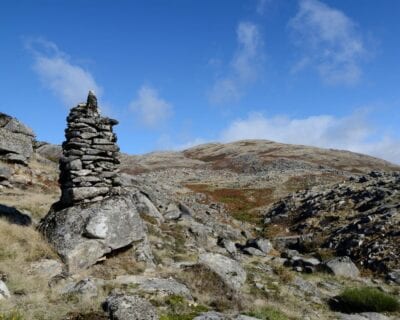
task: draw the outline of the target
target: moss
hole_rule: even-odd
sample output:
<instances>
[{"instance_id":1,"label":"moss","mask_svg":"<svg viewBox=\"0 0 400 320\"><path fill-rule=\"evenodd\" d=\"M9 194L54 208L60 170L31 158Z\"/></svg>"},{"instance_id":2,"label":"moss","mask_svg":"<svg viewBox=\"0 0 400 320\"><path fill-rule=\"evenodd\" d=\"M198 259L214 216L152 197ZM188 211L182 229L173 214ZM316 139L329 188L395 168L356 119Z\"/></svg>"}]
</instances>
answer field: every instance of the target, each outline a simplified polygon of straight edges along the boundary
<instances>
[{"instance_id":1,"label":"moss","mask_svg":"<svg viewBox=\"0 0 400 320\"><path fill-rule=\"evenodd\" d=\"M202 313L208 311L207 307L200 305L193 305L187 302L184 297L178 295L174 295L166 298L165 303L170 311L168 313L161 315L160 320L190 320Z\"/></svg>"},{"instance_id":2,"label":"moss","mask_svg":"<svg viewBox=\"0 0 400 320\"><path fill-rule=\"evenodd\" d=\"M331 307L336 310L343 312L350 313L373 312L391 312L400 311L400 303L397 298L391 295L381 291L379 289L370 287L362 287L358 288L348 288L343 291L335 300L331 302Z\"/></svg>"}]
</instances>

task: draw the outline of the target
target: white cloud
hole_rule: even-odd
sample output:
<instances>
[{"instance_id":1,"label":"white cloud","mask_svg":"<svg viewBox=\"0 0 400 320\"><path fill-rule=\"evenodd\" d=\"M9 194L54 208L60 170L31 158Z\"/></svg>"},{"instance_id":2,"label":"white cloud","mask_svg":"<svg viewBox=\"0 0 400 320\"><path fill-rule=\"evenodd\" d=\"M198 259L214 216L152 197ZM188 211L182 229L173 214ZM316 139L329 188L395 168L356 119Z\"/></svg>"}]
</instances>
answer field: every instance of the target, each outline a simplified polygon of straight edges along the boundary
<instances>
[{"instance_id":1,"label":"white cloud","mask_svg":"<svg viewBox=\"0 0 400 320\"><path fill-rule=\"evenodd\" d=\"M63 52L52 42L41 39L31 39L25 43L33 55L34 59L33 69L37 73L45 87L49 88L67 107L71 107L80 102L85 101L89 90L94 90L97 95L101 95L102 89L96 82L92 74L83 68L71 62L69 57Z\"/></svg>"},{"instance_id":2,"label":"white cloud","mask_svg":"<svg viewBox=\"0 0 400 320\"><path fill-rule=\"evenodd\" d=\"M145 126L153 128L165 122L172 113L172 108L171 104L159 97L158 92L154 88L144 85L138 90L137 97L135 100L131 102L131 110L137 114L141 123Z\"/></svg>"},{"instance_id":3,"label":"white cloud","mask_svg":"<svg viewBox=\"0 0 400 320\"><path fill-rule=\"evenodd\" d=\"M285 143L309 145L326 148L331 148L347 150L368 154L388 160L393 162L400 163L400 139L380 134L380 138L377 138L377 133L373 128L366 118L363 113L357 113L347 117L340 118L329 115L312 116L307 118L299 119L293 119L286 117L278 117L268 118L258 113L254 113L243 119L238 119L233 122L221 133L220 140L226 142L247 139L265 139Z\"/></svg>"},{"instance_id":4,"label":"white cloud","mask_svg":"<svg viewBox=\"0 0 400 320\"><path fill-rule=\"evenodd\" d=\"M304 51L304 55L291 71L296 72L308 66L315 68L321 77L326 83L333 84L353 84L359 81L362 71L360 64L362 60L366 57L366 51L364 43L355 23L341 11L331 7L317 0L300 0L299 10L294 18L290 20L289 26L293 32L293 38L296 44Z\"/></svg>"},{"instance_id":5,"label":"white cloud","mask_svg":"<svg viewBox=\"0 0 400 320\"><path fill-rule=\"evenodd\" d=\"M230 63L229 70L227 75L216 80L209 94L210 101L213 103L220 104L239 100L247 86L252 83L257 79L259 70L263 59L261 50L262 44L260 33L257 26L250 22L240 22L236 30L237 38L237 48Z\"/></svg>"},{"instance_id":6,"label":"white cloud","mask_svg":"<svg viewBox=\"0 0 400 320\"><path fill-rule=\"evenodd\" d=\"M263 15L265 13L267 5L272 1L270 0L257 0L256 11L259 15Z\"/></svg>"}]
</instances>

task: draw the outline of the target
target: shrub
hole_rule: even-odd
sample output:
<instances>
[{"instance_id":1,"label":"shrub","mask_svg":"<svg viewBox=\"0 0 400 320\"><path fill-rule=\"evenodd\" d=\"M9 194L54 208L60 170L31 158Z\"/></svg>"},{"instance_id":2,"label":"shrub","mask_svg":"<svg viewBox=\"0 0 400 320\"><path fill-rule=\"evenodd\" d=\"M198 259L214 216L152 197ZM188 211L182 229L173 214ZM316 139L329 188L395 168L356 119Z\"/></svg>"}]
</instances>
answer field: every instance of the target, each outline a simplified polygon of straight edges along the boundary
<instances>
[{"instance_id":1,"label":"shrub","mask_svg":"<svg viewBox=\"0 0 400 320\"><path fill-rule=\"evenodd\" d=\"M271 307L266 307L246 313L248 315L257 318L265 320L289 320L288 316L287 316L282 312L278 310Z\"/></svg>"},{"instance_id":2,"label":"shrub","mask_svg":"<svg viewBox=\"0 0 400 320\"><path fill-rule=\"evenodd\" d=\"M381 291L376 288L368 287L362 287L358 288L348 288L343 291L331 305L333 308L343 312L349 313L372 312L392 312L400 310L400 304L398 300L393 296L389 294L385 293Z\"/></svg>"}]
</instances>

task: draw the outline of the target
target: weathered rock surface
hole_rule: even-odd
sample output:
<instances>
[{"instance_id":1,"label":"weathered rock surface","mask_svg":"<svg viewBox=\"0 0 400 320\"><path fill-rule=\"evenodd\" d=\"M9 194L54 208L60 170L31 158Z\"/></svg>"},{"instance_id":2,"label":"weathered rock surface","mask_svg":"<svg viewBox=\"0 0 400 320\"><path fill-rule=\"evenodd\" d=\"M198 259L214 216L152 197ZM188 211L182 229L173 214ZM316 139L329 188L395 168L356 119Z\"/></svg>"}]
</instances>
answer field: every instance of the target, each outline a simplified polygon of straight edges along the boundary
<instances>
[{"instance_id":1,"label":"weathered rock surface","mask_svg":"<svg viewBox=\"0 0 400 320\"><path fill-rule=\"evenodd\" d=\"M20 122L16 119L9 116L3 113L0 113L0 159L12 162L24 164L26 165L29 159L33 153L33 140L35 135L32 130Z\"/></svg>"},{"instance_id":2,"label":"weathered rock surface","mask_svg":"<svg viewBox=\"0 0 400 320\"><path fill-rule=\"evenodd\" d=\"M11 295L8 288L7 287L5 283L1 280L0 281L0 301L4 299L7 299L11 297Z\"/></svg>"},{"instance_id":3,"label":"weathered rock surface","mask_svg":"<svg viewBox=\"0 0 400 320\"><path fill-rule=\"evenodd\" d=\"M376 271L385 272L398 268L398 262L400 258L400 233L398 228L400 221L400 173L395 172L390 174L375 172L371 172L370 174L352 178L340 184L314 188L298 192L282 199L270 207L265 217L265 225L280 224L289 226L290 231L310 235L310 239L303 241L299 238L297 242L298 247L311 244L316 247L323 247L333 251L340 256L348 256L357 263Z\"/></svg>"},{"instance_id":4,"label":"weathered rock surface","mask_svg":"<svg viewBox=\"0 0 400 320\"><path fill-rule=\"evenodd\" d=\"M371 312L367 312L369 313L351 314L339 314L339 319L342 320L389 320L391 319L382 314Z\"/></svg>"},{"instance_id":5,"label":"weathered rock surface","mask_svg":"<svg viewBox=\"0 0 400 320\"><path fill-rule=\"evenodd\" d=\"M112 127L118 123L116 120L103 117L99 114L97 103L97 99L93 93L89 92L88 99L86 104L80 104L71 110L67 118L68 126L66 130L66 141L62 144L63 154L60 160L60 181L62 193L60 203L64 206L68 206L79 203L93 201L97 201L114 194L118 194L118 170L117 165L119 164L118 155L119 148L116 144L117 139L113 131Z\"/></svg>"},{"instance_id":6,"label":"weathered rock surface","mask_svg":"<svg viewBox=\"0 0 400 320\"><path fill-rule=\"evenodd\" d=\"M136 241L142 241L145 237L145 231L143 223L136 209L135 202L131 195L123 195L105 199L97 202L73 206L58 211L52 210L41 222L40 229L62 258L71 272L82 269L94 264L100 258L114 250L125 247Z\"/></svg>"},{"instance_id":7,"label":"weathered rock surface","mask_svg":"<svg viewBox=\"0 0 400 320\"><path fill-rule=\"evenodd\" d=\"M359 277L360 273L357 267L352 261L350 258L345 256L346 257L337 257L330 260L325 263L324 262L324 267L330 272L337 276L340 276L350 278L355 278Z\"/></svg>"},{"instance_id":8,"label":"weathered rock surface","mask_svg":"<svg viewBox=\"0 0 400 320\"><path fill-rule=\"evenodd\" d=\"M159 320L156 309L146 300L138 296L132 295L127 295L120 293L112 293L107 299L103 305L105 311L109 313L109 318L115 320Z\"/></svg>"},{"instance_id":9,"label":"weathered rock surface","mask_svg":"<svg viewBox=\"0 0 400 320\"><path fill-rule=\"evenodd\" d=\"M246 272L238 262L223 255L215 253L204 253L199 256L199 263L204 265L213 271L217 274L223 279L226 284L234 289L239 290L242 286L246 280Z\"/></svg>"}]
</instances>

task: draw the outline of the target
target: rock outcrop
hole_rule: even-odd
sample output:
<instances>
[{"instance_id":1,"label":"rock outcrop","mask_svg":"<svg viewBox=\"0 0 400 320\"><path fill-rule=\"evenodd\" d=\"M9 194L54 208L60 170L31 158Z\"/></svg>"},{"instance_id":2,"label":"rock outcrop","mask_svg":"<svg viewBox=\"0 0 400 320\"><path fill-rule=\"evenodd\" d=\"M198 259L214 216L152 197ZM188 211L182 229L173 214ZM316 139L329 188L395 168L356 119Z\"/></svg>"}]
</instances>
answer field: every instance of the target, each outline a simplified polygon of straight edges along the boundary
<instances>
[{"instance_id":1,"label":"rock outcrop","mask_svg":"<svg viewBox=\"0 0 400 320\"><path fill-rule=\"evenodd\" d=\"M33 141L35 136L33 131L29 128L20 122L16 119L3 113L0 113L0 159L9 162L22 164L27 165L28 160L32 156L33 152Z\"/></svg>"},{"instance_id":2,"label":"rock outcrop","mask_svg":"<svg viewBox=\"0 0 400 320\"><path fill-rule=\"evenodd\" d=\"M141 241L147 243L144 225L137 209L137 198L129 192L124 193L117 187L118 167L116 137L112 130L112 126L118 124L116 120L101 117L98 111L96 98L90 91L87 104L80 104L72 109L68 118L68 127L66 131L67 140L63 145L63 156L60 160L60 178L62 193L60 201L54 204L46 217L41 221L40 230L56 250L66 264L69 272L75 272L93 265L102 257L114 250L129 246Z\"/></svg>"},{"instance_id":3,"label":"rock outcrop","mask_svg":"<svg viewBox=\"0 0 400 320\"><path fill-rule=\"evenodd\" d=\"M348 256L357 263L373 270L384 273L398 268L398 262L400 258L400 233L398 228L400 220L400 173L387 173L371 172L370 174L348 179L344 183L313 188L295 193L278 201L270 207L265 217L265 226L279 224L290 227L290 231L303 235L311 235L309 240L302 241L296 245L302 247L323 247L340 256Z\"/></svg>"},{"instance_id":4,"label":"rock outcrop","mask_svg":"<svg viewBox=\"0 0 400 320\"><path fill-rule=\"evenodd\" d=\"M63 144L63 155L60 160L60 181L62 192L62 196L60 201L63 206L67 206L84 202L97 201L116 193L116 186L118 186L117 175L118 170L117 165L119 164L118 155L119 148L116 144L117 139L113 131L113 127L119 121L101 116L98 110L97 99L93 93L89 92L88 98L86 104L79 104L74 108L72 108L67 118L68 126L66 130L66 140Z\"/></svg>"}]
</instances>

